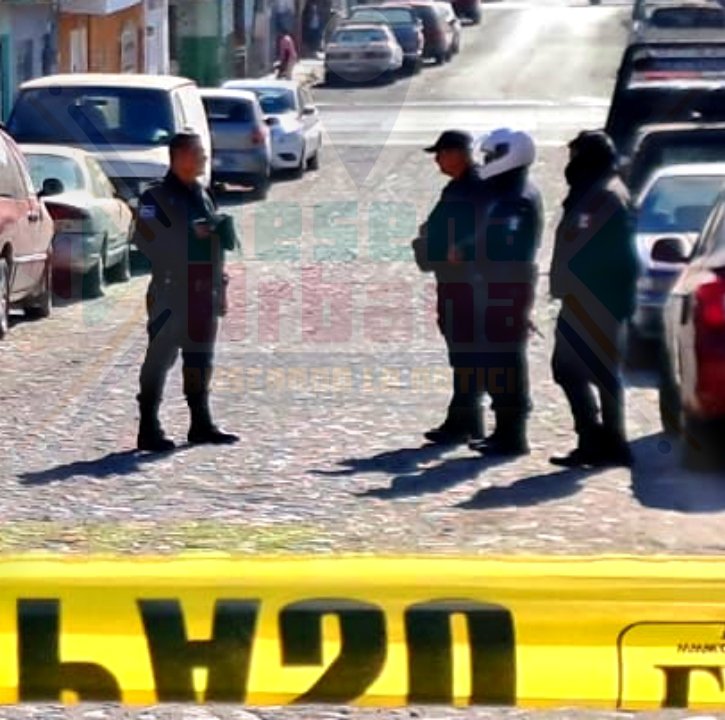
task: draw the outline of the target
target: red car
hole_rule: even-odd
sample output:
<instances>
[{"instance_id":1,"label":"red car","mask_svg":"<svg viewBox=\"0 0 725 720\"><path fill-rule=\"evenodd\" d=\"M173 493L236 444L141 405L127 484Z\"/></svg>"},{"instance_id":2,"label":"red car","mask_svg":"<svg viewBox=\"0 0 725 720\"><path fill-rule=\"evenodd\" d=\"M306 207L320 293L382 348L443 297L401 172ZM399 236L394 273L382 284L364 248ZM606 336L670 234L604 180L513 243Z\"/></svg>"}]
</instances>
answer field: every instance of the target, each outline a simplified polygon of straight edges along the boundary
<instances>
[{"instance_id":1,"label":"red car","mask_svg":"<svg viewBox=\"0 0 725 720\"><path fill-rule=\"evenodd\" d=\"M29 317L44 317L50 314L52 301L51 262L54 227L53 220L34 187L24 158L14 141L4 130L0 129L0 339L7 335L9 328L9 312L12 307L22 308Z\"/></svg>"},{"instance_id":2,"label":"red car","mask_svg":"<svg viewBox=\"0 0 725 720\"><path fill-rule=\"evenodd\" d=\"M692 251L688 253L678 238L663 238L656 243L651 254L654 260L684 267L665 305L664 314L664 332L660 371L660 414L665 431L681 433L683 441L683 456L687 466L703 468L719 464L725 457L723 446L725 423L725 191L721 191Z\"/></svg>"}]
</instances>

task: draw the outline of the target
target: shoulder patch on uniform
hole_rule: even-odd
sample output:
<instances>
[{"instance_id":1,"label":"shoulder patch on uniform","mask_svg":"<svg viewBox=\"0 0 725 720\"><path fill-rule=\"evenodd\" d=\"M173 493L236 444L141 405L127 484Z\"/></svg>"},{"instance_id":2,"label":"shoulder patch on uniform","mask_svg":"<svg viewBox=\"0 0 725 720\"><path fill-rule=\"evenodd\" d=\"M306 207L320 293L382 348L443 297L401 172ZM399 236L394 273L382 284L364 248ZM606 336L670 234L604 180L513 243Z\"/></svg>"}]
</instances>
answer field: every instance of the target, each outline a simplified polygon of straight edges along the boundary
<instances>
[{"instance_id":1,"label":"shoulder patch on uniform","mask_svg":"<svg viewBox=\"0 0 725 720\"><path fill-rule=\"evenodd\" d=\"M582 230L589 229L591 222L591 216L585 213L579 214L578 223L578 228Z\"/></svg>"},{"instance_id":2,"label":"shoulder patch on uniform","mask_svg":"<svg viewBox=\"0 0 725 720\"><path fill-rule=\"evenodd\" d=\"M139 217L143 219L151 219L155 217L156 213L156 209L154 205L141 205L139 209Z\"/></svg>"}]
</instances>

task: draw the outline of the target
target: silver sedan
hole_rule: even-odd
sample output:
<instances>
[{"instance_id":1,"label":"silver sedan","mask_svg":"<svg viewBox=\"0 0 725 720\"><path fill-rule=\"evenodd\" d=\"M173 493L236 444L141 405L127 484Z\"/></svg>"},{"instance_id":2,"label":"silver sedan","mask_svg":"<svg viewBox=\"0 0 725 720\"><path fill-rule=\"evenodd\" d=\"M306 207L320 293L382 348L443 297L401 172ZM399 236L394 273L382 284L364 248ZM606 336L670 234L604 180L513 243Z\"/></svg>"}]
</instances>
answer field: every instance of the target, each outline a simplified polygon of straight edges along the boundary
<instances>
[{"instance_id":1,"label":"silver sedan","mask_svg":"<svg viewBox=\"0 0 725 720\"><path fill-rule=\"evenodd\" d=\"M403 52L391 29L387 25L348 24L338 29L331 38L325 49L325 84L333 84L340 79L351 81L389 80L401 69L403 62Z\"/></svg>"},{"instance_id":2,"label":"silver sedan","mask_svg":"<svg viewBox=\"0 0 725 720\"><path fill-rule=\"evenodd\" d=\"M102 295L105 280L124 281L130 279L130 254L129 237L132 214L127 204L117 196L113 186L99 163L91 154L79 149L62 146L25 144L20 147L27 160L32 180L54 221L55 233L53 240L53 268L57 278L58 272L82 274L84 282L84 295L91 297Z\"/></svg>"}]
</instances>

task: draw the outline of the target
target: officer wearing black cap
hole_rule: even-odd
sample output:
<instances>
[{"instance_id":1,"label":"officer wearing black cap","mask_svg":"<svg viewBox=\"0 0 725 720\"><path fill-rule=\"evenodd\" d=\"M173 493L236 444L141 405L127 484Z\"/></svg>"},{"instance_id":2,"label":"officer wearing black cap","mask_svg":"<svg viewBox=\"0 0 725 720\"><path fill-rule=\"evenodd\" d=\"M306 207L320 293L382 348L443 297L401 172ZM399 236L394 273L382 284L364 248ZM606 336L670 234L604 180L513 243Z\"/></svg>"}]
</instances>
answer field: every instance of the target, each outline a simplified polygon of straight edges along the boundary
<instances>
[{"instance_id":1,"label":"officer wearing black cap","mask_svg":"<svg viewBox=\"0 0 725 720\"><path fill-rule=\"evenodd\" d=\"M148 325L148 346L140 374L140 390L138 397L140 420L137 442L138 450L160 452L174 449L174 442L166 437L159 423L158 413L166 377L181 351L183 362L183 389L192 417L187 439L192 443L228 444L238 440L238 436L219 430L212 421L209 406L209 391L219 316L226 313L224 251L234 249L237 242L231 217L219 214L213 201L198 180L205 168L206 156L199 136L192 133L179 133L170 141L170 170L162 180L143 193L140 199L133 240L137 247L150 260L152 276L147 295Z\"/></svg>"},{"instance_id":2,"label":"officer wearing black cap","mask_svg":"<svg viewBox=\"0 0 725 720\"><path fill-rule=\"evenodd\" d=\"M475 240L480 224L481 208L485 198L485 183L473 158L473 137L468 133L456 130L449 130L441 134L436 143L424 151L434 155L441 172L451 178L413 243L416 262L421 270L434 272L437 280L437 302L438 326L446 341L450 365L453 370L453 393L444 424L424 434L429 441L439 444L457 444L481 438L483 432L480 401L484 388L479 385L480 374L477 370L484 330L482 326L484 310L481 304L485 295L482 279L477 276L473 262L476 250Z\"/></svg>"},{"instance_id":3,"label":"officer wearing black cap","mask_svg":"<svg viewBox=\"0 0 725 720\"><path fill-rule=\"evenodd\" d=\"M563 204L563 215L557 229L550 275L550 293L562 302L557 324L552 366L555 381L562 387L571 407L578 440L577 448L568 455L550 459L554 464L568 467L592 465L632 465L632 456L626 440L624 421L624 392L621 376L624 323L634 313L638 262L634 239L630 196L617 171L616 152L610 137L600 130L582 133L569 144L570 159L565 171L569 192ZM594 394L594 387L598 392L599 405Z\"/></svg>"}]
</instances>

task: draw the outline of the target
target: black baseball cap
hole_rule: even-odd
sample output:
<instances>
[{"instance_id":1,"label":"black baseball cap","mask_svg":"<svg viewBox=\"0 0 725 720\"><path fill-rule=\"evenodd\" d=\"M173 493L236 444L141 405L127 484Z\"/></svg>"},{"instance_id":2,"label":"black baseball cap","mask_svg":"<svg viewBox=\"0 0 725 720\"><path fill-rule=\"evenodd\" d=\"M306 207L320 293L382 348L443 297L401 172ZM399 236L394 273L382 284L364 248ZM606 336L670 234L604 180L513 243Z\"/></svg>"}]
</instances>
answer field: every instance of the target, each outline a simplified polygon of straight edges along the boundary
<instances>
[{"instance_id":1,"label":"black baseball cap","mask_svg":"<svg viewBox=\"0 0 725 720\"><path fill-rule=\"evenodd\" d=\"M457 150L470 151L473 144L473 136L468 132L456 130L447 130L441 134L435 144L423 150L428 153L435 153L444 150Z\"/></svg>"}]
</instances>

